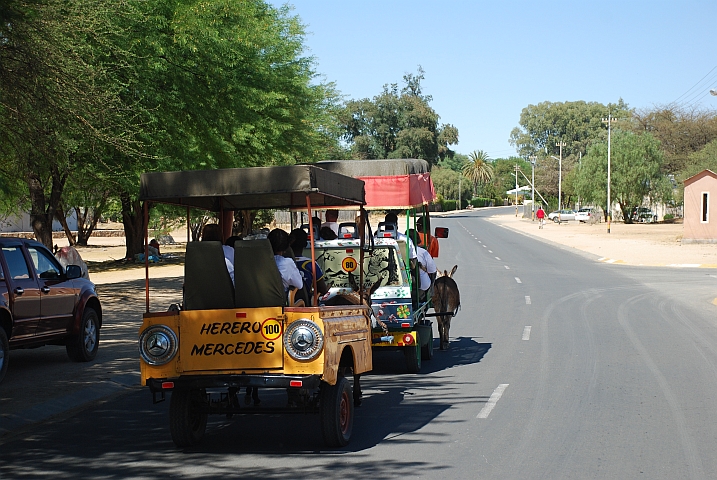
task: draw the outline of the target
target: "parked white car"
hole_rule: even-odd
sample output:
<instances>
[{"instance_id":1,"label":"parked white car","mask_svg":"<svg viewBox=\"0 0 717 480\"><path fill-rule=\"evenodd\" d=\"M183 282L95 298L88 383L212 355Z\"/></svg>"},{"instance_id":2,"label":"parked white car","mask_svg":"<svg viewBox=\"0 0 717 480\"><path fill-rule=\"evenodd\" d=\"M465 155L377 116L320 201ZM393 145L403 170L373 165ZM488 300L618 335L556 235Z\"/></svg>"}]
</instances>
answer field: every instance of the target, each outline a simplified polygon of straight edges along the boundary
<instances>
[{"instance_id":1,"label":"parked white car","mask_svg":"<svg viewBox=\"0 0 717 480\"><path fill-rule=\"evenodd\" d=\"M601 212L594 208L590 207L585 207L578 210L575 214L575 220L586 223L600 223L602 219L602 215Z\"/></svg>"},{"instance_id":2,"label":"parked white car","mask_svg":"<svg viewBox=\"0 0 717 480\"><path fill-rule=\"evenodd\" d=\"M575 211L568 209L564 209L552 212L548 215L548 219L556 223L560 221L564 221L575 220Z\"/></svg>"}]
</instances>

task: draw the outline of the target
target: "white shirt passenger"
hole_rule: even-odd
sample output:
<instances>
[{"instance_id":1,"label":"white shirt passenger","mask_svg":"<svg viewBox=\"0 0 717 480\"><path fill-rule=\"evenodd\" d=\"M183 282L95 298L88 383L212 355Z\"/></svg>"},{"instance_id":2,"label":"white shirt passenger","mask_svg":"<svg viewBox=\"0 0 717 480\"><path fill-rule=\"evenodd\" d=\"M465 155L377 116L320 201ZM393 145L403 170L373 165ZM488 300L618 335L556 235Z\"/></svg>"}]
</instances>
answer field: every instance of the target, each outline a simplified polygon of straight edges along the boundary
<instances>
[{"instance_id":1,"label":"white shirt passenger","mask_svg":"<svg viewBox=\"0 0 717 480\"><path fill-rule=\"evenodd\" d=\"M226 266L232 281L233 285L235 281L234 276L234 248L230 246L224 245L222 246L225 259Z\"/></svg>"},{"instance_id":2,"label":"white shirt passenger","mask_svg":"<svg viewBox=\"0 0 717 480\"><path fill-rule=\"evenodd\" d=\"M328 222L328 221L321 224L321 228L327 227L331 228L338 237L339 231L339 226L338 222Z\"/></svg>"},{"instance_id":3,"label":"white shirt passenger","mask_svg":"<svg viewBox=\"0 0 717 480\"><path fill-rule=\"evenodd\" d=\"M420 286L419 285L420 290L425 291L430 289L431 283L430 274L437 272L437 268L432 257L428 252L428 251L420 247L417 247L417 259L426 270L419 268Z\"/></svg>"},{"instance_id":4,"label":"white shirt passenger","mask_svg":"<svg viewBox=\"0 0 717 480\"><path fill-rule=\"evenodd\" d=\"M290 285L298 289L302 288L303 284L303 279L293 259L284 257L280 255L274 255L275 260L281 276L283 285L285 290L289 290Z\"/></svg>"}]
</instances>

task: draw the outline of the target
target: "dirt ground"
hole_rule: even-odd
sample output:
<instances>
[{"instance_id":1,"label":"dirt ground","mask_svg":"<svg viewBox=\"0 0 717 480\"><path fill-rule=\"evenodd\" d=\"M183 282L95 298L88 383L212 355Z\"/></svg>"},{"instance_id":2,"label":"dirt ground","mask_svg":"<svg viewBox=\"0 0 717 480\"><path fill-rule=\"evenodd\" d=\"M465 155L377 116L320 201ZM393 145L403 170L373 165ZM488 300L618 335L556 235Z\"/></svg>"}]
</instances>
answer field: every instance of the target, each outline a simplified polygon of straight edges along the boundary
<instances>
[{"instance_id":1,"label":"dirt ground","mask_svg":"<svg viewBox=\"0 0 717 480\"><path fill-rule=\"evenodd\" d=\"M538 229L538 222L510 215L493 215L491 221L530 236L596 255L600 262L650 266L698 267L717 268L717 244L682 244L683 224L636 224L612 223L609 234L605 223L597 223L593 225L572 221L559 224L548 221L543 229Z\"/></svg>"},{"instance_id":2,"label":"dirt ground","mask_svg":"<svg viewBox=\"0 0 717 480\"><path fill-rule=\"evenodd\" d=\"M510 215L493 215L491 221L532 237L596 255L598 261L609 263L654 266L698 267L717 268L717 244L681 244L683 224L634 224L612 223L610 234L605 223L590 225L572 221L559 224L547 221L544 229L539 229L537 222ZM78 251L89 266L91 278L96 284L108 284L144 278L144 264L123 261L125 254L124 237L91 237L89 247L79 247ZM183 275L184 252L187 238L185 230L178 230L170 233L178 244L162 246L163 261L150 265L150 278L169 278ZM66 245L66 241L57 243L61 246Z\"/></svg>"}]
</instances>

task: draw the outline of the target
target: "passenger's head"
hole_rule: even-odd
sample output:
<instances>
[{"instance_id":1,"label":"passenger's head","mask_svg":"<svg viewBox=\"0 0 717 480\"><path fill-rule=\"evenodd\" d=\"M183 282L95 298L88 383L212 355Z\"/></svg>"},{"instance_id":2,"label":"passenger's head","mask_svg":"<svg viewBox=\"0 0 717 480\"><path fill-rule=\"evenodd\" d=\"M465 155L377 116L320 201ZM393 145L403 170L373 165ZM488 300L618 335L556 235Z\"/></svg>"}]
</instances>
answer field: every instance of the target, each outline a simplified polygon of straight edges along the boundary
<instances>
[{"instance_id":1,"label":"passenger's head","mask_svg":"<svg viewBox=\"0 0 717 480\"><path fill-rule=\"evenodd\" d=\"M385 217L384 221L387 223L398 224L398 218L396 213L394 212L388 212L385 216Z\"/></svg>"},{"instance_id":2,"label":"passenger's head","mask_svg":"<svg viewBox=\"0 0 717 480\"><path fill-rule=\"evenodd\" d=\"M417 230L419 233L423 233L427 231L430 232L430 228L427 228L427 226L428 220L422 218L418 220L417 225ZM426 224L425 228L424 226L424 221Z\"/></svg>"},{"instance_id":3,"label":"passenger's head","mask_svg":"<svg viewBox=\"0 0 717 480\"><path fill-rule=\"evenodd\" d=\"M238 241L242 240L240 236L231 236L225 241L225 245L229 246L233 248L235 244L236 241Z\"/></svg>"},{"instance_id":4,"label":"passenger's head","mask_svg":"<svg viewBox=\"0 0 717 480\"><path fill-rule=\"evenodd\" d=\"M219 224L206 224L203 229L202 234L202 241L217 241L222 242L222 233L221 228Z\"/></svg>"},{"instance_id":5,"label":"passenger's head","mask_svg":"<svg viewBox=\"0 0 717 480\"><path fill-rule=\"evenodd\" d=\"M321 238L325 240L333 240L337 238L337 236L335 232L329 227L324 227L320 229L319 233Z\"/></svg>"},{"instance_id":6,"label":"passenger's head","mask_svg":"<svg viewBox=\"0 0 717 480\"><path fill-rule=\"evenodd\" d=\"M159 247L159 243L154 237L149 243L149 245L155 248L157 248Z\"/></svg>"},{"instance_id":7,"label":"passenger's head","mask_svg":"<svg viewBox=\"0 0 717 480\"><path fill-rule=\"evenodd\" d=\"M414 240L419 247L422 243L421 242L422 239L421 236L417 235L417 233L415 229L409 229L409 237L413 242Z\"/></svg>"},{"instance_id":8,"label":"passenger's head","mask_svg":"<svg viewBox=\"0 0 717 480\"><path fill-rule=\"evenodd\" d=\"M308 238L306 231L300 228L298 228L291 231L289 235L290 246L293 251L295 256L303 256L303 251L306 246Z\"/></svg>"},{"instance_id":9,"label":"passenger's head","mask_svg":"<svg viewBox=\"0 0 717 480\"><path fill-rule=\"evenodd\" d=\"M336 222L338 219L338 214L339 216L338 210L334 209L333 209L326 210L325 216L327 222Z\"/></svg>"},{"instance_id":10,"label":"passenger's head","mask_svg":"<svg viewBox=\"0 0 717 480\"><path fill-rule=\"evenodd\" d=\"M273 230L268 234L267 238L270 242L275 255L282 255L289 246L289 237L288 233L281 229L278 228Z\"/></svg>"}]
</instances>

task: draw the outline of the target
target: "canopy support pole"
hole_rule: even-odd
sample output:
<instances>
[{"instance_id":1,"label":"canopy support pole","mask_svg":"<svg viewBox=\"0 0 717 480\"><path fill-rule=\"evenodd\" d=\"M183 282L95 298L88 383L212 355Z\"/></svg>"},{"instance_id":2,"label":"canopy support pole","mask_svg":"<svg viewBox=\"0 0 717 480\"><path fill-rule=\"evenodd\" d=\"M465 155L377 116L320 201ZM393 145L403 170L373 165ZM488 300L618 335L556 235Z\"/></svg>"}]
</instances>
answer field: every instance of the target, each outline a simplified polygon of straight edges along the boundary
<instances>
[{"instance_id":1,"label":"canopy support pole","mask_svg":"<svg viewBox=\"0 0 717 480\"><path fill-rule=\"evenodd\" d=\"M146 305L146 313L150 312L149 280L149 267L148 234L148 222L149 218L148 207L148 203L146 200L143 204L143 212L144 234L144 249L145 271L145 283Z\"/></svg>"},{"instance_id":2,"label":"canopy support pole","mask_svg":"<svg viewBox=\"0 0 717 480\"><path fill-rule=\"evenodd\" d=\"M316 263L315 248L314 241L312 213L311 209L310 194L307 192L306 197L307 210L309 226L309 233L311 253L311 264L313 280L312 279L313 297L313 306L318 306L318 297L317 282Z\"/></svg>"}]
</instances>

